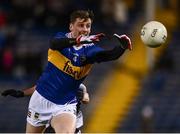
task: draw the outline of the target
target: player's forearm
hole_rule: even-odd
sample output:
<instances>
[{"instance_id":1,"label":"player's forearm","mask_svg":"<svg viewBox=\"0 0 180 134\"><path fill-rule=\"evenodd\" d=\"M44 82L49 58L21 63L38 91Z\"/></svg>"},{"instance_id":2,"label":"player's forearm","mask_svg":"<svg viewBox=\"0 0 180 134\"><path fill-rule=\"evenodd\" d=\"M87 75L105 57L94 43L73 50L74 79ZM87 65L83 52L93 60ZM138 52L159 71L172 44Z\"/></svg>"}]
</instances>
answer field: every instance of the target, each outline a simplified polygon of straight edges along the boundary
<instances>
[{"instance_id":1,"label":"player's forearm","mask_svg":"<svg viewBox=\"0 0 180 134\"><path fill-rule=\"evenodd\" d=\"M51 49L60 51L65 48L70 47L77 44L76 39L74 38L64 38L56 39L58 38L53 38L50 42L50 47Z\"/></svg>"},{"instance_id":2,"label":"player's forearm","mask_svg":"<svg viewBox=\"0 0 180 134\"><path fill-rule=\"evenodd\" d=\"M103 51L98 53L91 57L87 58L84 64L88 64L97 62L97 63L110 61L118 59L125 51L126 50L120 47L121 46L117 46L115 47L111 50Z\"/></svg>"},{"instance_id":3,"label":"player's forearm","mask_svg":"<svg viewBox=\"0 0 180 134\"><path fill-rule=\"evenodd\" d=\"M36 86L33 86L33 87L26 89L22 90L24 94L24 96L31 96L35 90Z\"/></svg>"}]
</instances>

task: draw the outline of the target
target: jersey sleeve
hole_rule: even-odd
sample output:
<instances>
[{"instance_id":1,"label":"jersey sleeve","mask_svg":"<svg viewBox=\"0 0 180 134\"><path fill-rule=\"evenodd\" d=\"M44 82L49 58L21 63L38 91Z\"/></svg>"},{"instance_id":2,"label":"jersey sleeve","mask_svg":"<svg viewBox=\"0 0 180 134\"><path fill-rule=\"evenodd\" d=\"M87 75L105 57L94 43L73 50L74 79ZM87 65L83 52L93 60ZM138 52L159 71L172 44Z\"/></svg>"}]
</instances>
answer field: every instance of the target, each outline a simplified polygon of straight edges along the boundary
<instances>
[{"instance_id":1,"label":"jersey sleeve","mask_svg":"<svg viewBox=\"0 0 180 134\"><path fill-rule=\"evenodd\" d=\"M66 37L64 33L60 32L58 32L58 34L57 32L53 38L55 39L59 39L64 38Z\"/></svg>"},{"instance_id":2,"label":"jersey sleeve","mask_svg":"<svg viewBox=\"0 0 180 134\"><path fill-rule=\"evenodd\" d=\"M99 47L95 46L94 46L90 48L86 57L86 58L83 63L84 65L87 64L92 64L96 62L97 62L97 63L110 61L118 59L123 53L124 53L125 49L123 49L119 46L114 47L112 50L105 50Z\"/></svg>"},{"instance_id":3,"label":"jersey sleeve","mask_svg":"<svg viewBox=\"0 0 180 134\"><path fill-rule=\"evenodd\" d=\"M74 38L67 38L65 34L61 32L59 32L51 39L50 44L50 49L54 50L58 50L60 52L65 48L70 47L74 45L76 45L76 39Z\"/></svg>"},{"instance_id":4,"label":"jersey sleeve","mask_svg":"<svg viewBox=\"0 0 180 134\"><path fill-rule=\"evenodd\" d=\"M104 49L96 45L93 45L87 48L87 57L89 57L89 58L94 56L95 55L99 52L104 51Z\"/></svg>"}]
</instances>

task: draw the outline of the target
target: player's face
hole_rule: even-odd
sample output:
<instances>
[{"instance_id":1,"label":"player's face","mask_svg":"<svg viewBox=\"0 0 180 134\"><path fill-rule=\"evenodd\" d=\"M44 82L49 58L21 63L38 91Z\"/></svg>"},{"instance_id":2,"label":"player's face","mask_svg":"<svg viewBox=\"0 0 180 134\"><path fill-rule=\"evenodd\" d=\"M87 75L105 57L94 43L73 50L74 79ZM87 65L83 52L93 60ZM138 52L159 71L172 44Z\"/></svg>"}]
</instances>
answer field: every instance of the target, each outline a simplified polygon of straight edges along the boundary
<instances>
[{"instance_id":1,"label":"player's face","mask_svg":"<svg viewBox=\"0 0 180 134\"><path fill-rule=\"evenodd\" d=\"M80 35L89 35L91 31L91 26L92 22L90 18L86 19L77 18L76 21L70 24L70 30L72 34L73 38L76 38Z\"/></svg>"}]
</instances>

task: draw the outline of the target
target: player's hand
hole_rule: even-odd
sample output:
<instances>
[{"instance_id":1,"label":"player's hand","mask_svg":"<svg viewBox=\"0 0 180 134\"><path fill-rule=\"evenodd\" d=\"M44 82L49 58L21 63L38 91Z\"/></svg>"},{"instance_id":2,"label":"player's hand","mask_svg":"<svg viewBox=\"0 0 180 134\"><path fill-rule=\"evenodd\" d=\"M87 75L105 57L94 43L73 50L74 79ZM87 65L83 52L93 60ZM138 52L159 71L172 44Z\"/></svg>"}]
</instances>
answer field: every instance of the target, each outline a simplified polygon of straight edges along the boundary
<instances>
[{"instance_id":1,"label":"player's hand","mask_svg":"<svg viewBox=\"0 0 180 134\"><path fill-rule=\"evenodd\" d=\"M98 34L94 35L86 36L81 35L76 38L77 45L84 44L93 43L94 42L98 42L102 39L101 38L105 36L105 34L103 33Z\"/></svg>"},{"instance_id":2,"label":"player's hand","mask_svg":"<svg viewBox=\"0 0 180 134\"><path fill-rule=\"evenodd\" d=\"M85 104L89 103L89 95L86 91L85 93L80 87L77 93L77 99L83 103Z\"/></svg>"},{"instance_id":3,"label":"player's hand","mask_svg":"<svg viewBox=\"0 0 180 134\"><path fill-rule=\"evenodd\" d=\"M17 98L24 97L24 92L19 90L12 89L8 89L4 91L0 94L3 96L9 96L7 95L12 96Z\"/></svg>"},{"instance_id":4,"label":"player's hand","mask_svg":"<svg viewBox=\"0 0 180 134\"><path fill-rule=\"evenodd\" d=\"M127 49L132 50L132 46L130 38L128 36L124 34L122 35L114 34L113 36L119 40L117 41L119 41L121 46L123 49Z\"/></svg>"},{"instance_id":5,"label":"player's hand","mask_svg":"<svg viewBox=\"0 0 180 134\"><path fill-rule=\"evenodd\" d=\"M78 100L82 101L84 94L84 93L83 89L79 88L77 92L77 96L76 94Z\"/></svg>"},{"instance_id":6,"label":"player's hand","mask_svg":"<svg viewBox=\"0 0 180 134\"><path fill-rule=\"evenodd\" d=\"M85 104L89 103L90 99L89 95L86 91L86 93L84 93L83 97L82 102Z\"/></svg>"}]
</instances>

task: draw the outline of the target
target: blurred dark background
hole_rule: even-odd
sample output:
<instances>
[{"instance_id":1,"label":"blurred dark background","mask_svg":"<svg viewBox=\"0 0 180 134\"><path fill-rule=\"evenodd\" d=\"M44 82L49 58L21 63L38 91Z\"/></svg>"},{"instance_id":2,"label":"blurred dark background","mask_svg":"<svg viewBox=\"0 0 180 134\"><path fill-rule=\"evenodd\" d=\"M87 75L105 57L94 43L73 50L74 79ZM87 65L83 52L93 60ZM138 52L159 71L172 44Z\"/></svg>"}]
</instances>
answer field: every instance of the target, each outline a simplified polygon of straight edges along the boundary
<instances>
[{"instance_id":1,"label":"blurred dark background","mask_svg":"<svg viewBox=\"0 0 180 134\"><path fill-rule=\"evenodd\" d=\"M110 35L114 33L122 34L126 33L131 39L134 46L133 52L128 52L117 61L106 63L96 64L90 75L85 82L89 91L91 100L90 104L82 107L84 114L84 124L83 132L176 132L180 132L180 104L179 86L180 82L179 67L180 46L179 16L178 12L180 3L178 0L0 0L0 92L8 88L23 89L33 86L43 70L47 62L47 52L50 39L57 31L68 32L69 22L69 16L71 12L77 9L87 9L92 10L95 14L95 20L93 23L92 34L103 32ZM22 98L4 97L0 96L0 133L25 132L26 115L28 106L29 97ZM168 33L168 38L166 44L156 49L149 48L142 43L140 39L140 31L143 25L149 20L156 20L161 22L166 26ZM102 41L103 47L108 48L114 45L112 41Z\"/></svg>"}]
</instances>

